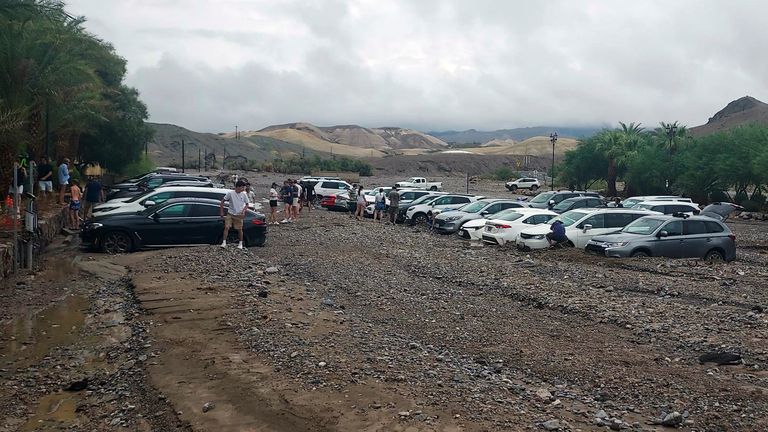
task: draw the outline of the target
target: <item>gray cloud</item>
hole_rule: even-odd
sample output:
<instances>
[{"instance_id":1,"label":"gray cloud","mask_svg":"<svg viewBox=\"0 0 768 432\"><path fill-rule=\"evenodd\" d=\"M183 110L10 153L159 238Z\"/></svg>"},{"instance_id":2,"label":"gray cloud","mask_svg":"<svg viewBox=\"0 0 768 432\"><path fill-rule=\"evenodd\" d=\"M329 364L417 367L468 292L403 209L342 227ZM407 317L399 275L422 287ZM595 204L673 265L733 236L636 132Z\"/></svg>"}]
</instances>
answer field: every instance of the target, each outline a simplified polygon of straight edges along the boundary
<instances>
[{"instance_id":1,"label":"gray cloud","mask_svg":"<svg viewBox=\"0 0 768 432\"><path fill-rule=\"evenodd\" d=\"M397 1L349 0L318 1L302 0L224 1L206 0L122 1L72 0L69 9L88 18L87 28L109 42L129 61L128 83L138 88L149 107L152 121L175 123L196 130L254 129L277 123L306 121L322 125L355 123L369 126L394 125L426 129L497 128L540 125L580 125L636 121L652 126L657 122L678 120L691 126L700 124L729 101L747 94L768 101L768 61L761 50L768 42L763 22L768 6L760 1L723 2L712 0L621 2L602 0L518 2L443 0Z\"/></svg>"}]
</instances>

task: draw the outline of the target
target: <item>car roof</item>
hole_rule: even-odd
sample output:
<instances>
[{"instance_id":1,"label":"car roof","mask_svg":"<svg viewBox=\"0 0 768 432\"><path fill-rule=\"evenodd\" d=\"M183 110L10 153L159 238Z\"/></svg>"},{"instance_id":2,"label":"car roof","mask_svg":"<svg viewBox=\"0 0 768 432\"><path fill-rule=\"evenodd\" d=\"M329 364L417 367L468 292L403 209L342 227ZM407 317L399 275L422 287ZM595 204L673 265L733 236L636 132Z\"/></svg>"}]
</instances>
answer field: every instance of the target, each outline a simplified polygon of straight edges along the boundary
<instances>
[{"instance_id":1,"label":"car roof","mask_svg":"<svg viewBox=\"0 0 768 432\"><path fill-rule=\"evenodd\" d=\"M591 215L598 214L602 214L609 213L614 214L618 213L639 214L637 213L645 214L651 216L659 215L659 216L663 215L662 213L644 209L626 208L601 208L597 209L585 208L579 208L568 211L588 213Z\"/></svg>"},{"instance_id":2,"label":"car roof","mask_svg":"<svg viewBox=\"0 0 768 432\"><path fill-rule=\"evenodd\" d=\"M678 216L666 214L652 214L647 216L657 219L668 220L682 220L705 221L711 221L718 222L723 225L726 225L721 221L717 220L707 216L696 215L692 216Z\"/></svg>"},{"instance_id":3,"label":"car roof","mask_svg":"<svg viewBox=\"0 0 768 432\"><path fill-rule=\"evenodd\" d=\"M698 205L696 203L681 201L668 201L661 200L663 201L656 201L651 200L647 201L642 201L637 204L638 205L642 204L649 205L687 205L689 206L698 208Z\"/></svg>"},{"instance_id":4,"label":"car roof","mask_svg":"<svg viewBox=\"0 0 768 432\"><path fill-rule=\"evenodd\" d=\"M519 208L510 208L502 211L516 212L523 214L551 214L556 216L558 214L550 210L540 208L526 207L521 207Z\"/></svg>"},{"instance_id":5,"label":"car roof","mask_svg":"<svg viewBox=\"0 0 768 432\"><path fill-rule=\"evenodd\" d=\"M177 203L190 202L209 204L213 204L220 205L220 200L215 199L192 197L181 197L177 198L173 198L165 201L157 207L165 207L169 204Z\"/></svg>"},{"instance_id":6,"label":"car roof","mask_svg":"<svg viewBox=\"0 0 768 432\"><path fill-rule=\"evenodd\" d=\"M598 198L599 197L591 196L580 196L578 197L573 197L565 199L559 203L561 204L567 202L574 202L583 200L592 199Z\"/></svg>"},{"instance_id":7,"label":"car roof","mask_svg":"<svg viewBox=\"0 0 768 432\"><path fill-rule=\"evenodd\" d=\"M227 192L232 189L224 188L201 187L191 186L187 187L183 186L162 186L164 187L159 187L153 190L152 193L161 192L165 192L172 191L170 192L183 191L200 191L204 192L213 191L218 191Z\"/></svg>"},{"instance_id":8,"label":"car roof","mask_svg":"<svg viewBox=\"0 0 768 432\"><path fill-rule=\"evenodd\" d=\"M648 200L648 201L657 199L668 198L686 198L681 196L663 195L650 195L648 196L634 196L626 198L627 199L640 200L644 201Z\"/></svg>"}]
</instances>

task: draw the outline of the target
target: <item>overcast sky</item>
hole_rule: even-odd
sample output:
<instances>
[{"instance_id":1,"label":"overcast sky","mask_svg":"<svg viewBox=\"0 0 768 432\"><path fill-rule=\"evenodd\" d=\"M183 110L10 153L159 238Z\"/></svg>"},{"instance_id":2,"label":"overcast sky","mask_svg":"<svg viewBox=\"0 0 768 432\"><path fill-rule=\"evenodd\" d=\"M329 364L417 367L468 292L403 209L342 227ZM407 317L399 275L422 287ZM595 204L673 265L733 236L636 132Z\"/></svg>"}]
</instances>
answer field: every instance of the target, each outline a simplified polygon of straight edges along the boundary
<instances>
[{"instance_id":1,"label":"overcast sky","mask_svg":"<svg viewBox=\"0 0 768 432\"><path fill-rule=\"evenodd\" d=\"M767 2L760 0L628 1L393 0L67 0L69 12L87 17L86 29L114 45L118 53L128 60L127 84L137 87L150 110L150 121L172 123L199 131L258 129L273 124L303 121L323 126L339 124L412 127L420 130L491 129L545 125L601 125L635 121L653 127L660 121L679 121L690 126L700 125L730 101L749 94L768 103Z\"/></svg>"}]
</instances>

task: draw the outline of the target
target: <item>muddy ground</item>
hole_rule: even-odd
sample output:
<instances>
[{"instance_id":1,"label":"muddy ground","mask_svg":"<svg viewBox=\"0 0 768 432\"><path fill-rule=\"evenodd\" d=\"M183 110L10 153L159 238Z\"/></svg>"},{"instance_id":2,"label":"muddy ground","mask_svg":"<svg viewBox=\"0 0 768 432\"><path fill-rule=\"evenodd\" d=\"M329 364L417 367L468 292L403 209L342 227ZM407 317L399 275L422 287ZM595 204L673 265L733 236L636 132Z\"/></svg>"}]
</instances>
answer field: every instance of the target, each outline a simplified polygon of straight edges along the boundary
<instances>
[{"instance_id":1,"label":"muddy ground","mask_svg":"<svg viewBox=\"0 0 768 432\"><path fill-rule=\"evenodd\" d=\"M511 249L480 246L416 228L356 222L341 213L314 211L293 224L270 228L266 247L241 251L217 246L150 251L118 256L81 252L75 243L54 245L48 254L49 271L4 281L0 293L0 431L476 431L519 430L654 430L759 431L768 429L768 283L768 224L731 222L739 243L737 262L711 265L695 260L606 260L568 249L524 254ZM717 351L737 353L744 360L736 365L699 364L699 355Z\"/></svg>"}]
</instances>

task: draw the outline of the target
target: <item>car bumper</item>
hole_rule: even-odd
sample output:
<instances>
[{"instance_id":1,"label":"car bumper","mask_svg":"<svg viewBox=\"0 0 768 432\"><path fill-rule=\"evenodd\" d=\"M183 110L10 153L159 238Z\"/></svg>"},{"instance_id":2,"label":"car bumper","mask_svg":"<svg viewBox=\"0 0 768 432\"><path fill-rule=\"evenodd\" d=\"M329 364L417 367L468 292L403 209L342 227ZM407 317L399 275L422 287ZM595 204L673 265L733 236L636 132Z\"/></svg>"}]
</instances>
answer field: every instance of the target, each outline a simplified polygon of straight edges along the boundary
<instances>
[{"instance_id":1,"label":"car bumper","mask_svg":"<svg viewBox=\"0 0 768 432\"><path fill-rule=\"evenodd\" d=\"M488 233L482 233L482 235L481 240L485 243L487 243L502 246L506 244L507 240L500 236L494 234Z\"/></svg>"},{"instance_id":2,"label":"car bumper","mask_svg":"<svg viewBox=\"0 0 768 432\"><path fill-rule=\"evenodd\" d=\"M516 243L518 248L524 250L528 250L545 249L549 247L549 243L546 238L541 239L531 238L525 239L519 236L517 236Z\"/></svg>"},{"instance_id":3,"label":"car bumper","mask_svg":"<svg viewBox=\"0 0 768 432\"><path fill-rule=\"evenodd\" d=\"M435 220L433 224L433 230L437 231L437 232L445 234L449 234L457 232L458 228L458 224L454 222L444 222L439 220Z\"/></svg>"},{"instance_id":4,"label":"car bumper","mask_svg":"<svg viewBox=\"0 0 768 432\"><path fill-rule=\"evenodd\" d=\"M473 228L469 228L461 227L457 232L458 236L464 239L471 240L481 240L482 232L483 227Z\"/></svg>"}]
</instances>

